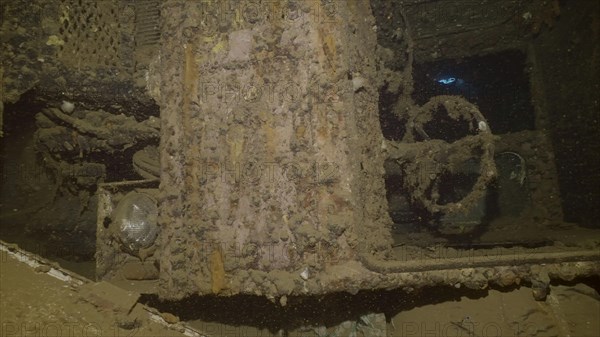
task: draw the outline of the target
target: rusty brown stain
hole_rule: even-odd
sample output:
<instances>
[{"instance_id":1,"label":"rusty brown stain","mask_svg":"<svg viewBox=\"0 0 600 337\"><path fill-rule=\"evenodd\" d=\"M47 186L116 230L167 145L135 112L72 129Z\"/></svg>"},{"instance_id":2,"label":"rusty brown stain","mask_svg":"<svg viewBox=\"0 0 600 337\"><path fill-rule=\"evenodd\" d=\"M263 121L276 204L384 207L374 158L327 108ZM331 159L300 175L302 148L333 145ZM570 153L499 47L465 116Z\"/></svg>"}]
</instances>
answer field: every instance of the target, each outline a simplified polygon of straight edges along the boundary
<instances>
[{"instance_id":1,"label":"rusty brown stain","mask_svg":"<svg viewBox=\"0 0 600 337\"><path fill-rule=\"evenodd\" d=\"M328 140L329 135L328 128L325 126L320 126L317 130L318 139L324 142Z\"/></svg>"},{"instance_id":2,"label":"rusty brown stain","mask_svg":"<svg viewBox=\"0 0 600 337\"><path fill-rule=\"evenodd\" d=\"M195 51L196 49L192 43L184 45L184 63L183 86L182 119L183 123L182 127L184 132L184 141L196 138L200 134L199 130L193 130L190 126L192 125L191 121L192 117L191 104L197 99L198 91L198 80L199 74L197 62L195 58ZM201 175L199 171L199 166L188 158L197 158L200 151L200 146L193 146L189 143L185 154L186 158L186 164L184 168L185 172L185 179L187 186L191 186L195 187L199 186L198 180ZM199 198L199 192L197 188L192 188L189 192L191 197L195 195Z\"/></svg>"},{"instance_id":3,"label":"rusty brown stain","mask_svg":"<svg viewBox=\"0 0 600 337\"><path fill-rule=\"evenodd\" d=\"M183 82L184 89L183 106L184 114L189 115L190 111L189 110L190 104L194 97L197 93L197 83L198 71L196 62L194 58L194 50L193 45L189 44L184 47L185 60L184 73L184 84Z\"/></svg>"},{"instance_id":4,"label":"rusty brown stain","mask_svg":"<svg viewBox=\"0 0 600 337\"><path fill-rule=\"evenodd\" d=\"M328 67L327 71L331 74L335 74L337 70L336 58L337 56L337 49L334 35L332 33L336 29L329 23L324 23L319 26L318 31L318 37L321 43L321 46L325 60L324 61ZM321 10L326 11L322 7Z\"/></svg>"},{"instance_id":5,"label":"rusty brown stain","mask_svg":"<svg viewBox=\"0 0 600 337\"><path fill-rule=\"evenodd\" d=\"M267 160L273 160L276 154L276 148L278 136L276 129L272 126L273 122L273 117L268 113L263 111L261 114L265 119L265 121L261 127L265 138L265 154Z\"/></svg>"},{"instance_id":6,"label":"rusty brown stain","mask_svg":"<svg viewBox=\"0 0 600 337\"><path fill-rule=\"evenodd\" d=\"M351 208L351 206L349 202L344 198L335 194L331 194L331 198L334 203L336 206L336 210L340 210L346 208Z\"/></svg>"},{"instance_id":7,"label":"rusty brown stain","mask_svg":"<svg viewBox=\"0 0 600 337\"><path fill-rule=\"evenodd\" d=\"M325 32L325 36L322 39L322 46L329 69L331 73L335 74L336 70L336 57L337 53L335 41L333 36L331 33Z\"/></svg>"},{"instance_id":8,"label":"rusty brown stain","mask_svg":"<svg viewBox=\"0 0 600 337\"><path fill-rule=\"evenodd\" d=\"M306 131L306 127L302 125L301 125L296 128L295 135L297 139L303 139Z\"/></svg>"},{"instance_id":9,"label":"rusty brown stain","mask_svg":"<svg viewBox=\"0 0 600 337\"><path fill-rule=\"evenodd\" d=\"M211 253L210 260L210 266L212 282L212 293L216 294L220 293L225 287L225 273L223 259L220 249L216 249Z\"/></svg>"}]
</instances>

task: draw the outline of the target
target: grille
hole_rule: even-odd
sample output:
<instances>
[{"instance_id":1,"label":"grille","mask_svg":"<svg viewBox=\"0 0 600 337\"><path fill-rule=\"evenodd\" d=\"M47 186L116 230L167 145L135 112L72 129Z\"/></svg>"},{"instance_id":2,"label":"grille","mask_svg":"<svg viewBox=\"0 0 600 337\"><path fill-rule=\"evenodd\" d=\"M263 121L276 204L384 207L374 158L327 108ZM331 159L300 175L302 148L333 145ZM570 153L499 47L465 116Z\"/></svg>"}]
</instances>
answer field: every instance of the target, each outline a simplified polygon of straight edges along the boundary
<instances>
[{"instance_id":1,"label":"grille","mask_svg":"<svg viewBox=\"0 0 600 337\"><path fill-rule=\"evenodd\" d=\"M64 64L82 68L89 67L93 68L104 67L116 68L121 66L119 51L120 47L120 35L121 25L118 19L119 15L119 5L118 1L61 0L60 13L61 26L59 30L60 37L65 43L60 46L58 56Z\"/></svg>"},{"instance_id":2,"label":"grille","mask_svg":"<svg viewBox=\"0 0 600 337\"><path fill-rule=\"evenodd\" d=\"M136 47L154 46L158 44L160 37L160 27L159 23L160 15L160 1L149 0L145 1L135 1L136 20L135 35Z\"/></svg>"}]
</instances>

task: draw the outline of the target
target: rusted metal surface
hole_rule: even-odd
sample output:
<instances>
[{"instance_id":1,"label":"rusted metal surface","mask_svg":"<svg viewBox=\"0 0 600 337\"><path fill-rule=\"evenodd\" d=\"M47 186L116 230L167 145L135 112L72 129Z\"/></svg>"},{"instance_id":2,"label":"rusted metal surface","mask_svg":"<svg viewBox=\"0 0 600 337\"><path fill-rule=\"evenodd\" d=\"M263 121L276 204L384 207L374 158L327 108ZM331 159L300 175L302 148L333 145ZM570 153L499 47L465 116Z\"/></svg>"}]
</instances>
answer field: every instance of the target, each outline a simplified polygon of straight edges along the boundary
<instances>
[{"instance_id":1,"label":"rusted metal surface","mask_svg":"<svg viewBox=\"0 0 600 337\"><path fill-rule=\"evenodd\" d=\"M423 1L416 0L404 2L407 18L415 40L415 57L422 62L442 58L459 58L478 54L493 53L501 50L516 49L525 49L530 37L539 33L545 26L552 27L555 19L560 13L558 1L548 1L536 0L527 2L519 1L493 0L477 0L445 1L441 0Z\"/></svg>"},{"instance_id":2,"label":"rusted metal surface","mask_svg":"<svg viewBox=\"0 0 600 337\"><path fill-rule=\"evenodd\" d=\"M251 280L253 272L284 281L282 286L264 293L285 293L303 281L277 275L299 275L306 269L324 269L323 256L329 261L350 261L360 251L378 251L389 247L391 240L384 192L382 138L377 115L377 90L369 83L375 83L373 53L376 42L371 17L354 22L354 33L347 29L348 17L369 11L367 2L334 2L335 10L329 17L325 2L307 2L296 9L284 2L270 3L285 14L260 17L256 23L225 21L216 33L201 26L202 14L221 10L218 4L171 1L163 5L163 44L161 70L162 167L161 182L161 294L166 297L180 297L193 293L255 293L244 282L263 283L260 279ZM225 259L225 251L240 251L236 259ZM265 14L274 9L264 8Z\"/></svg>"}]
</instances>

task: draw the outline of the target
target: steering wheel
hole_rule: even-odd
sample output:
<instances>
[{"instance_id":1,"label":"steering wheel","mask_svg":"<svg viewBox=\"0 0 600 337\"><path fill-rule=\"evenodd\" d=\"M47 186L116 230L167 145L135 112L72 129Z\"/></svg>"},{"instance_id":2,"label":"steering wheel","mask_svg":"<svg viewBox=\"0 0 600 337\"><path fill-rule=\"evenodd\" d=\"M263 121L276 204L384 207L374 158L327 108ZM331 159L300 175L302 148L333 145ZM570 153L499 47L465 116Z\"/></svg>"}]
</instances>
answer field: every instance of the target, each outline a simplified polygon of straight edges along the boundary
<instances>
[{"instance_id":1,"label":"steering wheel","mask_svg":"<svg viewBox=\"0 0 600 337\"><path fill-rule=\"evenodd\" d=\"M401 155L395 155L396 159L404 168L405 177L404 184L414 200L423 205L427 210L433 214L441 212L448 214L462 211L466 212L478 202L485 192L487 186L496 175L496 166L494 160L494 141L496 137L492 134L487 122L476 105L459 96L442 95L433 97L421 107L413 110L407 124L407 137L414 139L416 131L425 141L410 143L401 151ZM481 148L479 171L478 177L470 192L459 201L439 204L440 194L438 190L441 174L445 172L456 172L460 170L460 165L474 156L473 152L476 148ZM434 112L438 111L443 106L449 117L457 122L464 119L468 124L470 134L453 142L449 142L439 139L431 139L424 130L424 126L433 120Z\"/></svg>"}]
</instances>

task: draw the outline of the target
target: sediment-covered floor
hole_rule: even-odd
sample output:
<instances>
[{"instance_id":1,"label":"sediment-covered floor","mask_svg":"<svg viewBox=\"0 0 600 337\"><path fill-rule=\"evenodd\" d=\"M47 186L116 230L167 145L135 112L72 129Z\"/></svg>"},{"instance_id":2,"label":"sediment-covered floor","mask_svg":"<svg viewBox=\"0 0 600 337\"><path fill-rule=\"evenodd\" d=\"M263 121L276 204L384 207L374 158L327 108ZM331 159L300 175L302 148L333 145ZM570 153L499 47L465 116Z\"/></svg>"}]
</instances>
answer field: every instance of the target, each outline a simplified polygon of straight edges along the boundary
<instances>
[{"instance_id":1,"label":"sediment-covered floor","mask_svg":"<svg viewBox=\"0 0 600 337\"><path fill-rule=\"evenodd\" d=\"M592 280L552 286L546 301L535 301L529 287L474 292L457 290L424 289L418 294L406 294L406 310L401 310L392 316L386 315L387 324L375 326L374 320L384 316L377 313L362 316L355 324L346 323L330 327L305 325L302 329L272 331L256 326L241 325L235 326L225 322L235 321L230 315L240 315L239 311L214 313L213 317L223 317L222 321L209 322L201 320L178 322L178 318L170 313L161 313L138 302L138 294L128 292L104 283L80 282L76 279L62 280L52 276L55 266L24 263L18 254L3 249L0 260L0 304L1 336L181 336L185 335L224 336L338 336L341 331L360 333L368 335L411 336L600 336L600 295L593 287ZM184 313L186 306L182 305L180 309L174 309L176 314L193 318L193 313ZM371 329L368 324L372 324L378 329Z\"/></svg>"}]
</instances>

